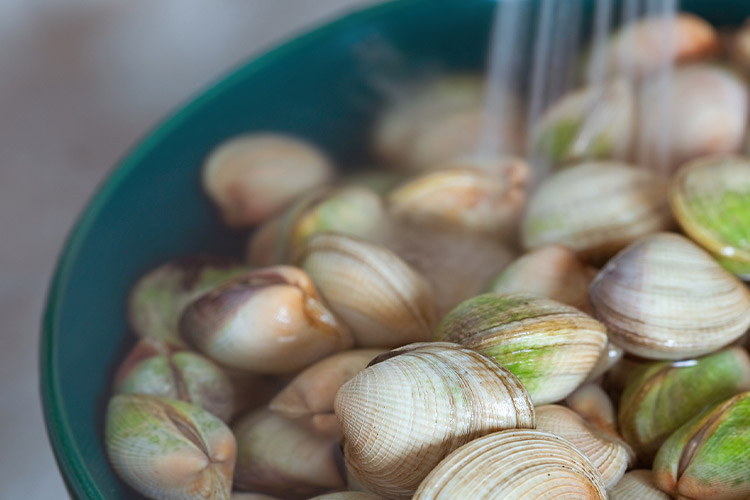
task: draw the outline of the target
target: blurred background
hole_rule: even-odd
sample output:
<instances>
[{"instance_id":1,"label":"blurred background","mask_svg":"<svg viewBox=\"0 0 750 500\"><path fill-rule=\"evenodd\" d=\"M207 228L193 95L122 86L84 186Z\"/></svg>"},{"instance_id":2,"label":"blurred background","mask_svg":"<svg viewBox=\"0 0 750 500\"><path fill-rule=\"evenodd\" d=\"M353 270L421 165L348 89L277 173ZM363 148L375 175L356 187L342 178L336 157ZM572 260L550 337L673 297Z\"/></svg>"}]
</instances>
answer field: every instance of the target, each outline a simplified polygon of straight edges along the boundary
<instances>
[{"instance_id":1,"label":"blurred background","mask_svg":"<svg viewBox=\"0 0 750 500\"><path fill-rule=\"evenodd\" d=\"M68 497L56 467L43 424L38 387L38 343L44 299L58 253L75 219L92 193L128 148L179 105L241 62L271 46L309 28L376 0L0 0L0 214L1 241L0 246L0 433L0 499L63 499Z\"/></svg>"}]
</instances>

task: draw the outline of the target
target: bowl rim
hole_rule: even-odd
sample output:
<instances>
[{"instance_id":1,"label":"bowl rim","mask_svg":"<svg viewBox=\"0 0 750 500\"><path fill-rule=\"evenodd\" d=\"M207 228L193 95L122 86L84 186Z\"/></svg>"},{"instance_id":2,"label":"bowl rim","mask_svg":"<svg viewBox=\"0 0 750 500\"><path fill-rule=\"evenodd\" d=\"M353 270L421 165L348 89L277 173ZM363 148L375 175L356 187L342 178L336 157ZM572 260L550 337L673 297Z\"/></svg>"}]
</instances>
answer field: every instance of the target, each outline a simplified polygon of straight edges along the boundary
<instances>
[{"instance_id":1,"label":"bowl rim","mask_svg":"<svg viewBox=\"0 0 750 500\"><path fill-rule=\"evenodd\" d=\"M65 287L90 229L113 194L144 158L168 135L227 89L278 60L302 49L310 43L328 36L345 27L364 23L374 18L415 5L447 3L455 0L391 0L384 3L354 7L316 24L298 34L291 34L287 38L255 53L222 74L168 113L167 117L153 125L129 148L101 182L82 209L64 241L48 288L42 320L38 362L40 370L39 387L46 432L61 475L70 495L76 499L102 500L106 497L84 464L80 447L71 437L70 425L63 409L63 400L57 374L59 370L56 348L59 341L59 324Z\"/></svg>"}]
</instances>

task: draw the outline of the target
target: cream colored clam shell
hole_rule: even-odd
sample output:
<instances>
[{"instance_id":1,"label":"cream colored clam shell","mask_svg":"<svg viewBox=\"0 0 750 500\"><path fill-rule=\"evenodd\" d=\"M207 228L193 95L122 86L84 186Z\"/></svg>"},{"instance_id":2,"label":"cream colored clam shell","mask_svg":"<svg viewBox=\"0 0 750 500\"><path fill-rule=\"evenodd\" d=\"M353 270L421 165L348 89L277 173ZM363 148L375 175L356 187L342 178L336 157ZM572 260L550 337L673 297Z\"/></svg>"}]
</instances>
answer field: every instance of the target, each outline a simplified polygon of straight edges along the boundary
<instances>
[{"instance_id":1,"label":"cream colored clam shell","mask_svg":"<svg viewBox=\"0 0 750 500\"><path fill-rule=\"evenodd\" d=\"M349 472L367 489L388 498L409 498L422 480L446 455L463 444L487 433L510 428L534 428L534 410L529 395L515 376L502 366L474 351L454 344L434 342L410 345L379 357L370 366L344 385L336 396L335 409L344 433L344 452Z\"/></svg>"},{"instance_id":2,"label":"cream colored clam shell","mask_svg":"<svg viewBox=\"0 0 750 500\"><path fill-rule=\"evenodd\" d=\"M582 385L565 400L566 405L590 423L602 430L614 435L618 436L617 429L616 413L610 397L598 384L591 383L587 383Z\"/></svg>"},{"instance_id":3,"label":"cream colored clam shell","mask_svg":"<svg viewBox=\"0 0 750 500\"><path fill-rule=\"evenodd\" d=\"M609 496L609 500L670 500L671 497L659 489L655 484L653 478L653 472L650 470L634 470L625 474L617 484L608 491Z\"/></svg>"},{"instance_id":4,"label":"cream colored clam shell","mask_svg":"<svg viewBox=\"0 0 750 500\"><path fill-rule=\"evenodd\" d=\"M437 321L436 309L432 292L423 277L388 249L353 238L330 233L316 235L310 239L301 258L302 266L312 279L328 305L352 330L356 345L362 347L394 347L418 341L428 340Z\"/></svg>"},{"instance_id":5,"label":"cream colored clam shell","mask_svg":"<svg viewBox=\"0 0 750 500\"><path fill-rule=\"evenodd\" d=\"M732 342L746 332L750 326L750 291L736 278L726 271L705 251L682 236L670 233L659 233L639 240L608 262L591 285L590 297L595 316L607 325L609 336L628 352L649 359L681 359L706 354Z\"/></svg>"},{"instance_id":6,"label":"cream colored clam shell","mask_svg":"<svg viewBox=\"0 0 750 500\"><path fill-rule=\"evenodd\" d=\"M607 489L613 487L624 474L629 464L633 462L635 457L633 452L627 444L614 436L598 429L584 420L580 415L568 408L557 405L544 405L536 408L537 429L565 438L584 454L599 471L604 485Z\"/></svg>"},{"instance_id":7,"label":"cream colored clam shell","mask_svg":"<svg viewBox=\"0 0 750 500\"><path fill-rule=\"evenodd\" d=\"M544 181L529 201L522 225L522 237L524 246L529 250L550 244L562 244L574 250L579 257L601 260L610 256L644 235L670 228L672 221L667 199L667 182L652 171L616 162L586 162L555 174Z\"/></svg>"},{"instance_id":8,"label":"cream colored clam shell","mask_svg":"<svg viewBox=\"0 0 750 500\"><path fill-rule=\"evenodd\" d=\"M449 455L425 478L414 496L414 500L446 500L461 499L484 500L495 499L499 500L606 499L606 492L599 473L589 460L567 440L539 430L514 429L490 434L466 444Z\"/></svg>"},{"instance_id":9,"label":"cream colored clam shell","mask_svg":"<svg viewBox=\"0 0 750 500\"><path fill-rule=\"evenodd\" d=\"M314 497L308 500L382 500L382 497L368 492L350 491L344 491L342 492L338 492L330 493Z\"/></svg>"}]
</instances>

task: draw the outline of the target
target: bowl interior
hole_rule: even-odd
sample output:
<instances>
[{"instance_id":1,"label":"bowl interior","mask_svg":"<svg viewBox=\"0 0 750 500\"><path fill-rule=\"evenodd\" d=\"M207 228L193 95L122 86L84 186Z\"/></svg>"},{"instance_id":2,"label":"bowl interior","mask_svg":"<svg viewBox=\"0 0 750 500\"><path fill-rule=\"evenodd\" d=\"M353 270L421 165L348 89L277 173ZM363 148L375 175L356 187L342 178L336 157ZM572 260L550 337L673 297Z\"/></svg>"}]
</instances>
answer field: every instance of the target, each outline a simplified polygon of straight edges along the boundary
<instances>
[{"instance_id":1,"label":"bowl interior","mask_svg":"<svg viewBox=\"0 0 750 500\"><path fill-rule=\"evenodd\" d=\"M49 437L64 478L74 499L122 499L139 497L114 475L103 448L103 419L114 370L136 339L127 329L126 298L136 279L149 269L171 258L196 253L240 255L246 234L224 230L200 188L200 166L208 151L223 139L245 131L280 131L305 137L327 151L343 169L367 164L367 141L375 115L388 92L399 81L442 70L481 69L484 65L494 2L490 0L400 0L352 14L286 44L243 66L175 114L129 153L92 199L69 237L52 283L43 324L41 355L41 390ZM738 24L750 13L750 6L743 0L708 1L688 0L681 4L719 24Z\"/></svg>"}]
</instances>

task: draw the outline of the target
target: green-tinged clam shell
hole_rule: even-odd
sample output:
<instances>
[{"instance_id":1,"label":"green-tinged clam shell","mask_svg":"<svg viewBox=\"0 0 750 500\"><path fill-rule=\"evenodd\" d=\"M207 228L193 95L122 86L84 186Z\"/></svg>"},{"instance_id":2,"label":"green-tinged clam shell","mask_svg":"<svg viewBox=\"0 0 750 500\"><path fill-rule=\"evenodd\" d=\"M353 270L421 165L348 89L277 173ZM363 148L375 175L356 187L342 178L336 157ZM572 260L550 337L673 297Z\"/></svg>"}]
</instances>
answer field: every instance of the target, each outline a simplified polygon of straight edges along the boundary
<instances>
[{"instance_id":1,"label":"green-tinged clam shell","mask_svg":"<svg viewBox=\"0 0 750 500\"><path fill-rule=\"evenodd\" d=\"M364 187L350 186L336 189L321 189L301 198L288 208L279 217L266 222L275 226L272 239L268 235L270 230L261 228L250 241L248 258L253 265L260 266L295 263L308 239L315 234L326 232L333 232L361 238L376 243L384 241L388 238L389 222L384 205L379 195Z\"/></svg>"},{"instance_id":2,"label":"green-tinged clam shell","mask_svg":"<svg viewBox=\"0 0 750 500\"><path fill-rule=\"evenodd\" d=\"M198 297L212 288L234 277L249 271L249 267L229 258L212 256L192 256L168 262L150 271L139 279L131 291L129 301L129 319L131 327L139 337L168 341L177 345L185 345L179 336L178 327L179 316L187 305Z\"/></svg>"},{"instance_id":3,"label":"green-tinged clam shell","mask_svg":"<svg viewBox=\"0 0 750 500\"><path fill-rule=\"evenodd\" d=\"M187 307L180 319L180 330L185 339L199 350L224 366L256 373L271 374L293 373L334 352L346 349L353 344L348 330L324 304L308 275L300 269L290 266L275 266L256 270L236 278L206 293Z\"/></svg>"},{"instance_id":4,"label":"green-tinged clam shell","mask_svg":"<svg viewBox=\"0 0 750 500\"><path fill-rule=\"evenodd\" d=\"M705 408L743 391L750 390L750 359L744 349L737 347L696 359L676 362L655 362L642 367L630 381L621 397L618 421L623 438L633 447L644 462L650 461L663 442L679 427Z\"/></svg>"},{"instance_id":5,"label":"green-tinged clam shell","mask_svg":"<svg viewBox=\"0 0 750 500\"><path fill-rule=\"evenodd\" d=\"M680 169L673 179L670 188L670 202L675 217L685 232L694 240L712 253L725 268L744 279L750 280L750 159L736 156L720 156L696 160L687 164Z\"/></svg>"},{"instance_id":6,"label":"green-tinged clam shell","mask_svg":"<svg viewBox=\"0 0 750 500\"><path fill-rule=\"evenodd\" d=\"M528 294L510 294L506 295L490 293L469 299L458 306L441 321L435 334L435 340L455 342L480 352L494 359L515 374L528 390L535 404L544 404L564 399L582 383L596 364L607 342L605 326L579 310L552 300Z\"/></svg>"},{"instance_id":7,"label":"green-tinged clam shell","mask_svg":"<svg viewBox=\"0 0 750 500\"><path fill-rule=\"evenodd\" d=\"M635 95L630 84L623 80L615 80L602 87L587 87L564 96L547 111L534 126L533 135L534 152L541 155L554 166L590 159L624 159L630 152L636 114Z\"/></svg>"},{"instance_id":8,"label":"green-tinged clam shell","mask_svg":"<svg viewBox=\"0 0 750 500\"><path fill-rule=\"evenodd\" d=\"M656 485L671 495L682 498L719 500L746 499L750 496L750 393L744 392L696 416L673 433L657 452L653 467Z\"/></svg>"},{"instance_id":9,"label":"green-tinged clam shell","mask_svg":"<svg viewBox=\"0 0 750 500\"><path fill-rule=\"evenodd\" d=\"M233 434L219 419L202 409L181 401L143 395L117 395L110 400L106 417L105 442L108 456L118 475L133 488L149 498L160 500L203 500L208 498L226 500L230 497L236 454L236 442Z\"/></svg>"},{"instance_id":10,"label":"green-tinged clam shell","mask_svg":"<svg viewBox=\"0 0 750 500\"><path fill-rule=\"evenodd\" d=\"M425 476L449 453L460 446L485 434L506 428L534 428L534 409L528 393L512 373L491 359L473 350L454 344L439 342L411 344L384 354L373 360L368 367L341 387L335 401L335 412L341 423L344 436L343 446L348 472L354 479L368 490L388 498L398 499L410 498Z\"/></svg>"},{"instance_id":11,"label":"green-tinged clam shell","mask_svg":"<svg viewBox=\"0 0 750 500\"><path fill-rule=\"evenodd\" d=\"M667 181L654 172L618 162L591 162L580 164L554 174L542 182L530 199L522 224L522 240L526 249L533 249L552 244L564 245L574 251L583 260L603 261L642 236L669 228L673 222L667 200Z\"/></svg>"},{"instance_id":12,"label":"green-tinged clam shell","mask_svg":"<svg viewBox=\"0 0 750 500\"><path fill-rule=\"evenodd\" d=\"M322 437L295 422L267 409L260 409L242 417L232 427L237 439L237 463L234 475L235 487L279 496L285 498L306 498L330 489L344 487L344 480L337 465L337 444L335 440Z\"/></svg>"},{"instance_id":13,"label":"green-tinged clam shell","mask_svg":"<svg viewBox=\"0 0 750 500\"><path fill-rule=\"evenodd\" d=\"M201 407L226 422L231 418L234 410L234 391L231 381L220 367L208 359L196 353L173 347L164 342L145 339L139 342L121 365L115 378L113 393L118 394L146 394L180 400Z\"/></svg>"}]
</instances>

